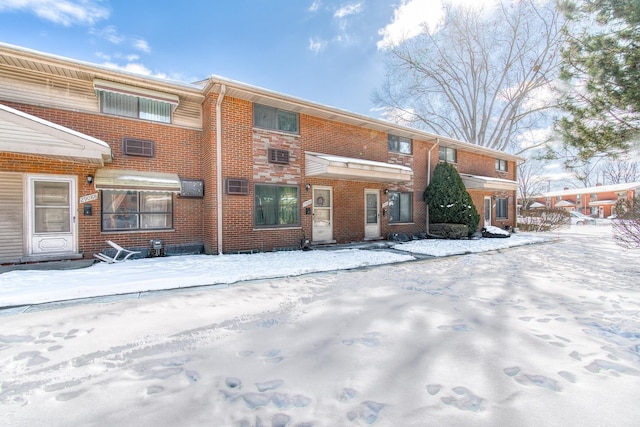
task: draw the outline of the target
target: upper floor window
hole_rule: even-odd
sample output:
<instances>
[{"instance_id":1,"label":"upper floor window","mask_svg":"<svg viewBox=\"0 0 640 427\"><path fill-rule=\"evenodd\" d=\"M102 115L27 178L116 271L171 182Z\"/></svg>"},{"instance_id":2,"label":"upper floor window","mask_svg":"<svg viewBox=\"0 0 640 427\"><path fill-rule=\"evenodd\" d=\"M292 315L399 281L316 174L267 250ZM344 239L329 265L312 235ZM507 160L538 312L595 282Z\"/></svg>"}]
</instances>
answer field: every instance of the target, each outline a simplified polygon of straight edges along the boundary
<instances>
[{"instance_id":1,"label":"upper floor window","mask_svg":"<svg viewBox=\"0 0 640 427\"><path fill-rule=\"evenodd\" d=\"M93 79L94 88L99 98L100 112L108 114L166 123L171 123L172 113L179 103L179 97L173 94L137 87L99 79Z\"/></svg>"},{"instance_id":2,"label":"upper floor window","mask_svg":"<svg viewBox=\"0 0 640 427\"><path fill-rule=\"evenodd\" d=\"M390 134L388 134L388 150L394 152L398 152L404 154L412 154L412 140L409 138L402 137Z\"/></svg>"},{"instance_id":3,"label":"upper floor window","mask_svg":"<svg viewBox=\"0 0 640 427\"><path fill-rule=\"evenodd\" d=\"M495 168L497 171L501 171L506 172L507 170L507 161L502 159L495 159Z\"/></svg>"},{"instance_id":4,"label":"upper floor window","mask_svg":"<svg viewBox=\"0 0 640 427\"><path fill-rule=\"evenodd\" d=\"M126 231L160 229L171 229L173 225L173 213L172 194L168 192L150 192L102 190L102 231Z\"/></svg>"},{"instance_id":5,"label":"upper floor window","mask_svg":"<svg viewBox=\"0 0 640 427\"><path fill-rule=\"evenodd\" d=\"M254 115L254 126L269 129L298 134L299 132L299 115L290 111L282 110L272 107L254 103L253 105Z\"/></svg>"},{"instance_id":6,"label":"upper floor window","mask_svg":"<svg viewBox=\"0 0 640 427\"><path fill-rule=\"evenodd\" d=\"M391 191L389 193L389 223L409 222L413 222L412 213L412 197L413 193L408 192L404 193Z\"/></svg>"},{"instance_id":7,"label":"upper floor window","mask_svg":"<svg viewBox=\"0 0 640 427\"><path fill-rule=\"evenodd\" d=\"M455 148L440 146L439 149L439 159L440 161L444 161L450 163L457 163L457 151Z\"/></svg>"},{"instance_id":8,"label":"upper floor window","mask_svg":"<svg viewBox=\"0 0 640 427\"><path fill-rule=\"evenodd\" d=\"M105 91L99 91L100 109L102 113L166 123L171 123L171 104L155 100L113 92Z\"/></svg>"}]
</instances>

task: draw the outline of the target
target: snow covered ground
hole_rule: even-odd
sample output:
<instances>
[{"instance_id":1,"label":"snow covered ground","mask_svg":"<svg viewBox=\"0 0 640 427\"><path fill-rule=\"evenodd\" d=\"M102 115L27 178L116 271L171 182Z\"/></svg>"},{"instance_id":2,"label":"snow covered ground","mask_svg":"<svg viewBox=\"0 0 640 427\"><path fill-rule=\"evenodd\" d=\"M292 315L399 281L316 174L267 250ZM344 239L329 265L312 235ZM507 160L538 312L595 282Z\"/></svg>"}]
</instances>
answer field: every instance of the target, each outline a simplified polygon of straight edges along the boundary
<instances>
[{"instance_id":1,"label":"snow covered ground","mask_svg":"<svg viewBox=\"0 0 640 427\"><path fill-rule=\"evenodd\" d=\"M4 306L42 301L91 296L87 283L95 283L101 296L110 285L122 293L137 292L162 281L157 289L215 283L233 284L108 299L0 316L0 422L11 425L262 426L423 426L427 425L486 426L633 426L640 418L640 264L640 251L628 251L614 244L608 227L585 227L538 235L515 234L512 238L461 242L422 241L403 244L405 253L377 250L320 251L191 258L155 260L144 260L65 271L16 271L0 275L0 298ZM420 252L442 255L453 249L469 255L402 262ZM517 238L524 245L506 250L480 246L515 244ZM75 290L61 299L45 292L50 287L58 294L68 287ZM541 237L546 243L526 245Z\"/></svg>"}]
</instances>

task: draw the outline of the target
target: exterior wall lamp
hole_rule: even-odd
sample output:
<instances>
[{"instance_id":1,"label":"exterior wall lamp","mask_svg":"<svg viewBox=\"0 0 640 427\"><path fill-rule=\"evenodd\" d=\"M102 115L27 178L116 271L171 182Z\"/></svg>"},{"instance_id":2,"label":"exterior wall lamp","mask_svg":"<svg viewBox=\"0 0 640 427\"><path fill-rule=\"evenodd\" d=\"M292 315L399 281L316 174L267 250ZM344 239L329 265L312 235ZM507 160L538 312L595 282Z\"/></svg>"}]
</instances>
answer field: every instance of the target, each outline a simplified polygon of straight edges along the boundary
<instances>
[{"instance_id":1,"label":"exterior wall lamp","mask_svg":"<svg viewBox=\"0 0 640 427\"><path fill-rule=\"evenodd\" d=\"M305 186L305 190L308 192L310 190L311 186L312 185L307 183Z\"/></svg>"},{"instance_id":2,"label":"exterior wall lamp","mask_svg":"<svg viewBox=\"0 0 640 427\"><path fill-rule=\"evenodd\" d=\"M93 175L87 175L86 180L88 184L92 184L94 178Z\"/></svg>"}]
</instances>

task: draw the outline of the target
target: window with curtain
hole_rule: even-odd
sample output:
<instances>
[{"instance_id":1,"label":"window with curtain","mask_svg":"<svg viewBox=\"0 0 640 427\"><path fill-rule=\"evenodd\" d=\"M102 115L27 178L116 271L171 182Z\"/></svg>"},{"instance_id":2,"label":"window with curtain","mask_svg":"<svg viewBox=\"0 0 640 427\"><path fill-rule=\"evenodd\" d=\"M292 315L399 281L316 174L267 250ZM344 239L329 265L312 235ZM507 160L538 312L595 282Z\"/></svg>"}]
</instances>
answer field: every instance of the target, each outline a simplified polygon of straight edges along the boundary
<instances>
[{"instance_id":1,"label":"window with curtain","mask_svg":"<svg viewBox=\"0 0 640 427\"><path fill-rule=\"evenodd\" d=\"M388 150L394 152L405 154L412 154L412 140L409 138L402 137L390 134L388 134Z\"/></svg>"},{"instance_id":2,"label":"window with curtain","mask_svg":"<svg viewBox=\"0 0 640 427\"><path fill-rule=\"evenodd\" d=\"M171 104L165 102L107 91L100 91L100 108L102 113L135 118L165 123L171 123Z\"/></svg>"},{"instance_id":3,"label":"window with curtain","mask_svg":"<svg viewBox=\"0 0 640 427\"><path fill-rule=\"evenodd\" d=\"M296 113L272 107L254 103L253 105L254 115L254 126L269 129L298 134L299 132L299 115Z\"/></svg>"},{"instance_id":4,"label":"window with curtain","mask_svg":"<svg viewBox=\"0 0 640 427\"><path fill-rule=\"evenodd\" d=\"M255 191L254 222L256 227L267 227L290 226L299 225L299 202L298 187L294 186L262 185L255 185Z\"/></svg>"},{"instance_id":5,"label":"window with curtain","mask_svg":"<svg viewBox=\"0 0 640 427\"><path fill-rule=\"evenodd\" d=\"M497 198L496 201L496 218L499 219L506 219L507 217L507 198Z\"/></svg>"},{"instance_id":6,"label":"window with curtain","mask_svg":"<svg viewBox=\"0 0 640 427\"><path fill-rule=\"evenodd\" d=\"M163 229L173 229L173 217L172 194L168 192L147 192L102 190L102 231L121 231Z\"/></svg>"},{"instance_id":7,"label":"window with curtain","mask_svg":"<svg viewBox=\"0 0 640 427\"><path fill-rule=\"evenodd\" d=\"M413 193L389 192L389 223L398 223L411 222L413 221L412 214L412 199Z\"/></svg>"},{"instance_id":8,"label":"window with curtain","mask_svg":"<svg viewBox=\"0 0 640 427\"><path fill-rule=\"evenodd\" d=\"M457 163L457 151L455 148L440 146L439 149L439 161L441 161L451 163Z\"/></svg>"}]
</instances>

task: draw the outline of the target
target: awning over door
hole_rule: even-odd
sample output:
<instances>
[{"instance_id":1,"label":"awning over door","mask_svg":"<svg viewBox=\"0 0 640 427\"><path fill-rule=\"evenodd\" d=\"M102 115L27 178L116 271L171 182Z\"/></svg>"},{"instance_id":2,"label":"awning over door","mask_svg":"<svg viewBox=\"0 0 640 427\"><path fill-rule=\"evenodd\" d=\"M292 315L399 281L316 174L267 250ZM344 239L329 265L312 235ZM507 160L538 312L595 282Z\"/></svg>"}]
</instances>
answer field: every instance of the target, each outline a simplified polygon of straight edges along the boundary
<instances>
[{"instance_id":1,"label":"awning over door","mask_svg":"<svg viewBox=\"0 0 640 427\"><path fill-rule=\"evenodd\" d=\"M412 168L405 166L354 158L307 152L305 155L305 163L306 176L330 178L334 179L390 183L411 181L413 174Z\"/></svg>"},{"instance_id":2,"label":"awning over door","mask_svg":"<svg viewBox=\"0 0 640 427\"><path fill-rule=\"evenodd\" d=\"M618 202L617 198L616 200L605 200L593 201L589 202L589 206L609 206L616 205Z\"/></svg>"},{"instance_id":3,"label":"awning over door","mask_svg":"<svg viewBox=\"0 0 640 427\"><path fill-rule=\"evenodd\" d=\"M518 182L504 179L466 174L461 173L460 176L467 190L474 189L478 189L496 191L510 191L517 190L518 186Z\"/></svg>"},{"instance_id":4,"label":"awning over door","mask_svg":"<svg viewBox=\"0 0 640 427\"><path fill-rule=\"evenodd\" d=\"M560 200L559 202L555 203L555 207L573 207L576 205L573 202L565 200Z\"/></svg>"},{"instance_id":5,"label":"awning over door","mask_svg":"<svg viewBox=\"0 0 640 427\"><path fill-rule=\"evenodd\" d=\"M177 174L128 170L112 169L103 168L97 170L94 180L96 190L124 190L147 191L166 191L179 193L181 190L180 178Z\"/></svg>"},{"instance_id":6,"label":"awning over door","mask_svg":"<svg viewBox=\"0 0 640 427\"><path fill-rule=\"evenodd\" d=\"M65 159L75 161L102 165L106 162L112 162L111 149L107 143L92 137L37 117L0 104L0 151L26 154Z\"/></svg>"}]
</instances>

